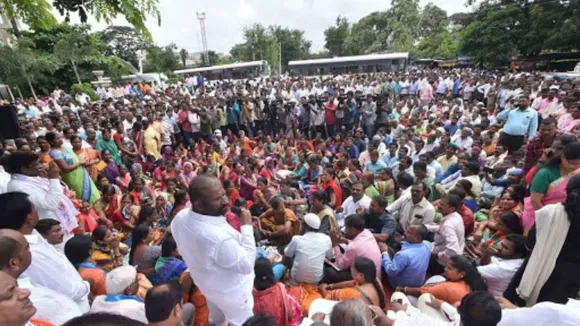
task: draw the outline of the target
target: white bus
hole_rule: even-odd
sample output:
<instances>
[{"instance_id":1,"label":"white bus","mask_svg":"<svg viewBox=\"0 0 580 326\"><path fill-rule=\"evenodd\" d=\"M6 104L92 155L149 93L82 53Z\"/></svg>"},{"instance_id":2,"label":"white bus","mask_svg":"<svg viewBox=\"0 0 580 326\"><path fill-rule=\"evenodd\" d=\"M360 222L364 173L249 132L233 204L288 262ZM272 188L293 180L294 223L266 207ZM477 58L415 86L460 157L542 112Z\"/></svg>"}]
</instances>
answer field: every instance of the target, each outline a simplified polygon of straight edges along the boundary
<instances>
[{"instance_id":1,"label":"white bus","mask_svg":"<svg viewBox=\"0 0 580 326\"><path fill-rule=\"evenodd\" d=\"M409 53L390 53L386 54L374 54L331 58L325 59L319 59L290 61L288 65L290 73L296 75L332 75L346 73L368 73L398 71L405 71L407 68Z\"/></svg>"},{"instance_id":2,"label":"white bus","mask_svg":"<svg viewBox=\"0 0 580 326\"><path fill-rule=\"evenodd\" d=\"M266 60L261 60L259 61L246 62L221 65L189 69L177 70L173 73L186 77L198 75L201 75L208 80L242 79L265 77L270 75L270 68Z\"/></svg>"}]
</instances>

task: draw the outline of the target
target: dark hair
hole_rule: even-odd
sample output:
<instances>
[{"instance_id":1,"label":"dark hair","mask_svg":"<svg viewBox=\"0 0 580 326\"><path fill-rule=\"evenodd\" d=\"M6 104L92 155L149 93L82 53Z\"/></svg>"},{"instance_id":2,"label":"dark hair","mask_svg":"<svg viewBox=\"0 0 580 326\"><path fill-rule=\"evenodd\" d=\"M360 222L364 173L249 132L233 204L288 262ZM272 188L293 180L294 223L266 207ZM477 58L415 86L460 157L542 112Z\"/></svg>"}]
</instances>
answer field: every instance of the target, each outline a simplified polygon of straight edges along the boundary
<instances>
[{"instance_id":1,"label":"dark hair","mask_svg":"<svg viewBox=\"0 0 580 326\"><path fill-rule=\"evenodd\" d=\"M246 320L242 326L276 326L276 323L274 319L269 315L264 313L260 313L258 314L253 316Z\"/></svg>"},{"instance_id":2,"label":"dark hair","mask_svg":"<svg viewBox=\"0 0 580 326\"><path fill-rule=\"evenodd\" d=\"M146 326L145 324L135 320L118 314L106 313L92 313L79 316L70 320L61 326Z\"/></svg>"},{"instance_id":3,"label":"dark hair","mask_svg":"<svg viewBox=\"0 0 580 326\"><path fill-rule=\"evenodd\" d=\"M53 226L60 225L60 222L56 220L49 218L47 219L39 220L35 228L41 235L46 235L49 233Z\"/></svg>"},{"instance_id":4,"label":"dark hair","mask_svg":"<svg viewBox=\"0 0 580 326\"><path fill-rule=\"evenodd\" d=\"M146 222L147 218L151 217L156 211L156 210L154 207L150 206L141 206L141 207L138 218L137 224L141 224Z\"/></svg>"},{"instance_id":5,"label":"dark hair","mask_svg":"<svg viewBox=\"0 0 580 326\"><path fill-rule=\"evenodd\" d=\"M364 257L357 257L354 263L354 266L357 271L364 275L366 282L372 283L379 297L380 307L385 307L385 299L383 291L378 283L376 272L376 267L373 261L368 258Z\"/></svg>"},{"instance_id":6,"label":"dark hair","mask_svg":"<svg viewBox=\"0 0 580 326\"><path fill-rule=\"evenodd\" d=\"M464 281L470 286L471 291L487 291L487 285L485 281L480 274L473 262L469 259L461 255L455 255L450 258L451 264L461 272L465 273Z\"/></svg>"},{"instance_id":7,"label":"dark hair","mask_svg":"<svg viewBox=\"0 0 580 326\"><path fill-rule=\"evenodd\" d=\"M186 202L187 192L184 190L177 190L174 195L174 207L178 205L179 204L186 204Z\"/></svg>"},{"instance_id":8,"label":"dark hair","mask_svg":"<svg viewBox=\"0 0 580 326\"><path fill-rule=\"evenodd\" d=\"M133 230L131 235L132 239L131 248L129 258L129 264L132 265L133 263L133 256L135 251L137 247L142 241L148 237L150 230L150 229L149 225L145 224L138 224Z\"/></svg>"},{"instance_id":9,"label":"dark hair","mask_svg":"<svg viewBox=\"0 0 580 326\"><path fill-rule=\"evenodd\" d=\"M328 200L325 192L321 190L316 190L311 194L311 198L313 198L321 201L325 204L326 204Z\"/></svg>"},{"instance_id":10,"label":"dark hair","mask_svg":"<svg viewBox=\"0 0 580 326\"><path fill-rule=\"evenodd\" d=\"M269 202L270 206L274 209L279 209L283 203L281 199L277 197L273 197Z\"/></svg>"},{"instance_id":11,"label":"dark hair","mask_svg":"<svg viewBox=\"0 0 580 326\"><path fill-rule=\"evenodd\" d=\"M520 234L510 233L504 238L514 243L514 251L519 254L524 255L528 252L528 249L526 245L526 238L524 235Z\"/></svg>"},{"instance_id":12,"label":"dark hair","mask_svg":"<svg viewBox=\"0 0 580 326\"><path fill-rule=\"evenodd\" d=\"M66 242L64 249L65 254L67 258L73 266L77 267L77 265L86 261L90 257L90 253L92 246L92 242L91 238L87 235L80 235L76 235Z\"/></svg>"},{"instance_id":13,"label":"dark hair","mask_svg":"<svg viewBox=\"0 0 580 326\"><path fill-rule=\"evenodd\" d=\"M453 188L447 193L451 195L456 195L462 202L466 197L467 193L465 189L464 188L460 188L454 187L456 188ZM471 183L467 180L465 181L469 182L470 190L471 188ZM461 179L463 180L458 180L457 184L460 181L462 181L466 179Z\"/></svg>"},{"instance_id":14,"label":"dark hair","mask_svg":"<svg viewBox=\"0 0 580 326\"><path fill-rule=\"evenodd\" d=\"M47 133L46 133L45 137L48 143L52 145L52 142L56 139L57 135L55 132L49 132ZM62 130L65 132L66 128Z\"/></svg>"},{"instance_id":15,"label":"dark hair","mask_svg":"<svg viewBox=\"0 0 580 326\"><path fill-rule=\"evenodd\" d=\"M415 169L419 170L423 172L425 172L427 171L427 167L426 163L419 161L418 161L413 164L413 169Z\"/></svg>"},{"instance_id":16,"label":"dark hair","mask_svg":"<svg viewBox=\"0 0 580 326\"><path fill-rule=\"evenodd\" d=\"M26 151L15 151L8 155L7 154L7 158L4 162L4 166L7 173L13 174L21 172L22 168L26 168L30 166L34 162L39 160L38 154L32 152Z\"/></svg>"},{"instance_id":17,"label":"dark hair","mask_svg":"<svg viewBox=\"0 0 580 326\"><path fill-rule=\"evenodd\" d=\"M103 185L101 188L101 192L103 195L109 193L116 193L116 189L115 188L112 184L107 184L109 185ZM106 179L106 176L105 177Z\"/></svg>"},{"instance_id":18,"label":"dark hair","mask_svg":"<svg viewBox=\"0 0 580 326\"><path fill-rule=\"evenodd\" d=\"M511 211L507 211L500 214L497 218L497 219L502 221L502 222L510 231L510 233L523 234L523 229L519 216L515 213Z\"/></svg>"},{"instance_id":19,"label":"dark hair","mask_svg":"<svg viewBox=\"0 0 580 326\"><path fill-rule=\"evenodd\" d=\"M6 228L18 231L25 223L28 215L33 211L33 205L28 198L28 194L21 192L7 192L9 193L0 194L0 216L0 229Z\"/></svg>"},{"instance_id":20,"label":"dark hair","mask_svg":"<svg viewBox=\"0 0 580 326\"><path fill-rule=\"evenodd\" d=\"M18 241L8 236L0 236L0 269L7 268L10 263L10 260L17 256L21 249L22 249Z\"/></svg>"},{"instance_id":21,"label":"dark hair","mask_svg":"<svg viewBox=\"0 0 580 326\"><path fill-rule=\"evenodd\" d=\"M272 266L271 262L266 258L259 258L255 261L254 272L255 272L254 287L257 291L262 291L267 289L275 285L276 281L273 273Z\"/></svg>"},{"instance_id":22,"label":"dark hair","mask_svg":"<svg viewBox=\"0 0 580 326\"><path fill-rule=\"evenodd\" d=\"M502 310L499 304L493 295L486 291L474 291L463 297L458 311L461 317L461 323L465 326L496 326L502 320Z\"/></svg>"},{"instance_id":23,"label":"dark hair","mask_svg":"<svg viewBox=\"0 0 580 326\"><path fill-rule=\"evenodd\" d=\"M575 142L578 140L576 136L572 134L568 134L564 133L566 134L562 134L555 137L555 139L559 140L563 147L565 147L570 144Z\"/></svg>"},{"instance_id":24,"label":"dark hair","mask_svg":"<svg viewBox=\"0 0 580 326\"><path fill-rule=\"evenodd\" d=\"M165 238L161 246L161 253L162 257L170 257L175 250L177 249L177 245L175 240L172 235L168 234Z\"/></svg>"},{"instance_id":25,"label":"dark hair","mask_svg":"<svg viewBox=\"0 0 580 326\"><path fill-rule=\"evenodd\" d=\"M347 227L351 227L357 230L362 232L365 228L366 227L364 219L358 215L354 214L353 214L346 217L345 222L345 226Z\"/></svg>"},{"instance_id":26,"label":"dark hair","mask_svg":"<svg viewBox=\"0 0 580 326\"><path fill-rule=\"evenodd\" d=\"M478 174L480 170L480 167L478 163L473 161L469 161L464 164L466 169L472 173L473 174Z\"/></svg>"},{"instance_id":27,"label":"dark hair","mask_svg":"<svg viewBox=\"0 0 580 326\"><path fill-rule=\"evenodd\" d=\"M378 203L380 207L385 208L387 207L388 203L388 201L386 197L384 196L382 196L378 195L380 196L375 196L371 199Z\"/></svg>"},{"instance_id":28,"label":"dark hair","mask_svg":"<svg viewBox=\"0 0 580 326\"><path fill-rule=\"evenodd\" d=\"M171 313L177 305L181 306L183 297L183 286L176 280L155 286L149 290L148 290L144 301L146 318L151 323L157 323L165 321L170 317Z\"/></svg>"},{"instance_id":29,"label":"dark hair","mask_svg":"<svg viewBox=\"0 0 580 326\"><path fill-rule=\"evenodd\" d=\"M94 230L91 236L93 242L101 241L104 241L108 229L106 226L102 225L94 229Z\"/></svg>"},{"instance_id":30,"label":"dark hair","mask_svg":"<svg viewBox=\"0 0 580 326\"><path fill-rule=\"evenodd\" d=\"M461 198L458 195L450 193L451 194L449 194L442 196L442 198L446 198L450 206L455 208L458 209L462 202Z\"/></svg>"},{"instance_id":31,"label":"dark hair","mask_svg":"<svg viewBox=\"0 0 580 326\"><path fill-rule=\"evenodd\" d=\"M556 119L552 118L547 118L542 120L541 124L546 125L548 125L553 124L557 126L558 123Z\"/></svg>"},{"instance_id":32,"label":"dark hair","mask_svg":"<svg viewBox=\"0 0 580 326\"><path fill-rule=\"evenodd\" d=\"M576 174L570 178L566 187L566 191L567 195L566 199L563 203L566 212L569 220L574 228L580 221L580 174Z\"/></svg>"},{"instance_id":33,"label":"dark hair","mask_svg":"<svg viewBox=\"0 0 580 326\"><path fill-rule=\"evenodd\" d=\"M580 159L580 141L576 141L574 142L569 144L564 147L562 154L566 159L567 160L575 160ZM556 164L560 164L561 162L561 156L554 156L551 161L547 164L549 165Z\"/></svg>"},{"instance_id":34,"label":"dark hair","mask_svg":"<svg viewBox=\"0 0 580 326\"><path fill-rule=\"evenodd\" d=\"M401 186L402 190L403 189L407 188L413 185L414 181L414 178L409 173L402 171L396 176L397 183Z\"/></svg>"}]
</instances>

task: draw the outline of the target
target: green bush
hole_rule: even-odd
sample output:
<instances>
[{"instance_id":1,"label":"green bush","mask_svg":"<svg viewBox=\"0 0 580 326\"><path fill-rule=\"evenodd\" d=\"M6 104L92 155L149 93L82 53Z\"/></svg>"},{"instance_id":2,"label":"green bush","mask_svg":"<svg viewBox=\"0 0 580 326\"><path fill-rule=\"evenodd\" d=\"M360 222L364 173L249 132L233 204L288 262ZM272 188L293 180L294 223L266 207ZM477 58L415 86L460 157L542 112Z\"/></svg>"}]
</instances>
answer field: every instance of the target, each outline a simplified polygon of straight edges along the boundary
<instances>
[{"instance_id":1,"label":"green bush","mask_svg":"<svg viewBox=\"0 0 580 326\"><path fill-rule=\"evenodd\" d=\"M90 97L92 101L96 101L100 100L99 96L96 93L92 85L88 83L86 83L80 84L76 83L72 85L71 90L71 94L75 94L80 91L86 94Z\"/></svg>"}]
</instances>

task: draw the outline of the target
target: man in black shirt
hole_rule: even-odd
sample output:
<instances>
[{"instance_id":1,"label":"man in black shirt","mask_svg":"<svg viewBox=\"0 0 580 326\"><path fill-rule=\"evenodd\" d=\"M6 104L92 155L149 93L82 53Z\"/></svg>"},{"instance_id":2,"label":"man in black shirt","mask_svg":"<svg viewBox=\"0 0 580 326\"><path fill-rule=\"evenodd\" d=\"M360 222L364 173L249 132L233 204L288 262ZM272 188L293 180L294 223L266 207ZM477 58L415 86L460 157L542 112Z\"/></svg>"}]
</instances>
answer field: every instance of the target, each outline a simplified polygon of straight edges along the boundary
<instances>
[{"instance_id":1,"label":"man in black shirt","mask_svg":"<svg viewBox=\"0 0 580 326\"><path fill-rule=\"evenodd\" d=\"M374 196L368 209L364 211L361 210L361 215L365 222L365 227L371 231L378 242L385 242L390 245L394 245L395 241L394 233L395 233L397 223L394 217L389 212L385 211L388 204L386 197L382 196Z\"/></svg>"}]
</instances>

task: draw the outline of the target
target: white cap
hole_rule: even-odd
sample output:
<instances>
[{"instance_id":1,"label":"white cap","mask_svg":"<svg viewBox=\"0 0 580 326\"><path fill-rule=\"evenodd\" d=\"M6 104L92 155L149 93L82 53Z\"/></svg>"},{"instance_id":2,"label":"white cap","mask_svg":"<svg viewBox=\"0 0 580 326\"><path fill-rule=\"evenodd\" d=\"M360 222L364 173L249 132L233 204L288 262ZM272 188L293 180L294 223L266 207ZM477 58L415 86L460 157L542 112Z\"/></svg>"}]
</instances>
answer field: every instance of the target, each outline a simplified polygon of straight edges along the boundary
<instances>
[{"instance_id":1,"label":"white cap","mask_svg":"<svg viewBox=\"0 0 580 326\"><path fill-rule=\"evenodd\" d=\"M137 271L135 267L128 265L118 267L109 272L106 277L106 288L107 294L123 294L128 287L135 283L137 276Z\"/></svg>"},{"instance_id":2,"label":"white cap","mask_svg":"<svg viewBox=\"0 0 580 326\"><path fill-rule=\"evenodd\" d=\"M313 213L309 213L304 216L304 220L307 225L311 228L317 230L320 228L321 222L320 218L315 214Z\"/></svg>"}]
</instances>

